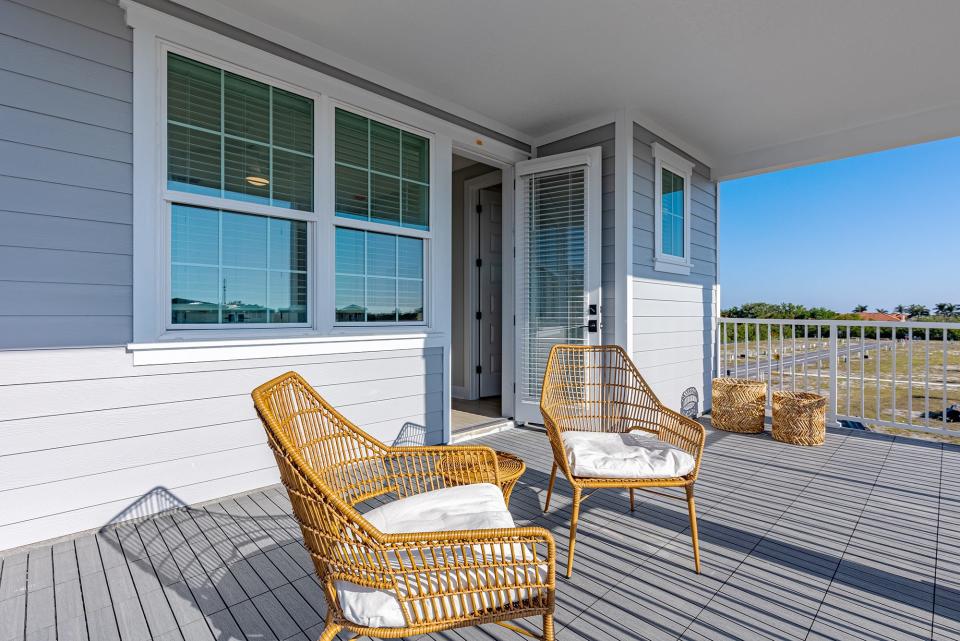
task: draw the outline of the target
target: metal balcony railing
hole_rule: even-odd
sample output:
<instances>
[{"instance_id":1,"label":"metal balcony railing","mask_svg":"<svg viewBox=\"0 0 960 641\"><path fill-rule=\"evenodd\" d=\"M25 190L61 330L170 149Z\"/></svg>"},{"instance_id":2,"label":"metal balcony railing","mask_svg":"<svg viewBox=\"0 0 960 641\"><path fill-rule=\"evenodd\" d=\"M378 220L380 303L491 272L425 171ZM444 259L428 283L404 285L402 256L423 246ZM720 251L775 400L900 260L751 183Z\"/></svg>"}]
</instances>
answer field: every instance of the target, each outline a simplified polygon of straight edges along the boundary
<instances>
[{"instance_id":1,"label":"metal balcony railing","mask_svg":"<svg viewBox=\"0 0 960 641\"><path fill-rule=\"evenodd\" d=\"M960 323L928 322L885 322L828 320L749 319L719 318L715 375L758 379L768 382L768 411L773 390L814 391L827 396L829 418L833 424L842 421L960 436Z\"/></svg>"}]
</instances>

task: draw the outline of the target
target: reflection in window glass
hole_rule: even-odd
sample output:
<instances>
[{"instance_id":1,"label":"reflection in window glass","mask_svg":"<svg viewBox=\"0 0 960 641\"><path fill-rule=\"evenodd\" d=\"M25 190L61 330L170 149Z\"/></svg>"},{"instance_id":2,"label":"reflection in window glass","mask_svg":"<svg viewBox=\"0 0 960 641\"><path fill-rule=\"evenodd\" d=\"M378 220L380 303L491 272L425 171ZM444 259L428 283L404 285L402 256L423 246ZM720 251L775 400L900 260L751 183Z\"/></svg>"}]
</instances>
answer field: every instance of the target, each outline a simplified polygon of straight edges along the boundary
<instances>
[{"instance_id":1,"label":"reflection in window glass","mask_svg":"<svg viewBox=\"0 0 960 641\"><path fill-rule=\"evenodd\" d=\"M313 211L314 104L312 100L170 52L167 61L167 103L168 189L300 210Z\"/></svg>"},{"instance_id":2,"label":"reflection in window glass","mask_svg":"<svg viewBox=\"0 0 960 641\"><path fill-rule=\"evenodd\" d=\"M662 167L661 182L662 187L661 200L661 210L662 252L667 255L679 257L684 257L685 246L684 231L684 178Z\"/></svg>"},{"instance_id":3,"label":"reflection in window glass","mask_svg":"<svg viewBox=\"0 0 960 641\"><path fill-rule=\"evenodd\" d=\"M172 207L171 255L171 320L173 324L254 324L307 323L307 223L303 222L180 205Z\"/></svg>"},{"instance_id":4,"label":"reflection in window glass","mask_svg":"<svg viewBox=\"0 0 960 641\"><path fill-rule=\"evenodd\" d=\"M335 207L338 216L424 230L429 229L429 139L352 113L342 109L337 109L335 119Z\"/></svg>"},{"instance_id":5,"label":"reflection in window glass","mask_svg":"<svg viewBox=\"0 0 960 641\"><path fill-rule=\"evenodd\" d=\"M395 322L422 322L424 318L424 241L419 239L345 228L336 228L336 291L335 295L336 321L340 323Z\"/></svg>"}]
</instances>

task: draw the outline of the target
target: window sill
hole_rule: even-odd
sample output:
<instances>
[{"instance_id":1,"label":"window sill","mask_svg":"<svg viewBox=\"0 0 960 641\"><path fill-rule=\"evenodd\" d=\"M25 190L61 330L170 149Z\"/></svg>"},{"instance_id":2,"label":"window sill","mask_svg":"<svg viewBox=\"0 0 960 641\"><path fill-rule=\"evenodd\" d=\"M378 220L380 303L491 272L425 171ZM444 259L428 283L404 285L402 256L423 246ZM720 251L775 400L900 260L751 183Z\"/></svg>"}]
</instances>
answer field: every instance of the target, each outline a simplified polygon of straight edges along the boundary
<instances>
[{"instance_id":1,"label":"window sill","mask_svg":"<svg viewBox=\"0 0 960 641\"><path fill-rule=\"evenodd\" d=\"M392 328L392 333L357 331L321 335L313 334L289 334L283 337L255 336L224 336L221 331L215 337L202 331L180 332L164 334L157 343L129 343L126 350L133 355L134 366L255 359L291 358L291 357L415 349L444 346L447 336L441 332L430 332L419 326L415 331L404 331L400 328Z\"/></svg>"},{"instance_id":2,"label":"window sill","mask_svg":"<svg viewBox=\"0 0 960 641\"><path fill-rule=\"evenodd\" d=\"M683 262L675 262L662 259L656 259L654 263L654 270L662 272L680 275L689 275L691 272L691 264Z\"/></svg>"}]
</instances>

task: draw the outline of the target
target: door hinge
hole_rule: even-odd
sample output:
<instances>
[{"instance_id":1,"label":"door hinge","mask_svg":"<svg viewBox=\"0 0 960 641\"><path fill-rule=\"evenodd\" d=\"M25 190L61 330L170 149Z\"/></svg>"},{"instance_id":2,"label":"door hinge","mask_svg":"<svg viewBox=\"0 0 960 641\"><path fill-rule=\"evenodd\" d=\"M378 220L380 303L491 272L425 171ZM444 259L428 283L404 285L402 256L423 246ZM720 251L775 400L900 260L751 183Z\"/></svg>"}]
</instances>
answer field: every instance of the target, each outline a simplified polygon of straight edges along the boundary
<instances>
[{"instance_id":1,"label":"door hinge","mask_svg":"<svg viewBox=\"0 0 960 641\"><path fill-rule=\"evenodd\" d=\"M481 374L482 372L482 366L478 365L477 365L475 370L477 374Z\"/></svg>"},{"instance_id":2,"label":"door hinge","mask_svg":"<svg viewBox=\"0 0 960 641\"><path fill-rule=\"evenodd\" d=\"M481 311L477 311L475 314L476 321L477 320L481 320L482 318L482 313Z\"/></svg>"},{"instance_id":3,"label":"door hinge","mask_svg":"<svg viewBox=\"0 0 960 641\"><path fill-rule=\"evenodd\" d=\"M481 204L477 204L476 207L476 213L478 214L482 213L482 206Z\"/></svg>"},{"instance_id":4,"label":"door hinge","mask_svg":"<svg viewBox=\"0 0 960 641\"><path fill-rule=\"evenodd\" d=\"M477 258L475 262L475 264L477 267L481 267L482 265L482 260L481 258Z\"/></svg>"}]
</instances>

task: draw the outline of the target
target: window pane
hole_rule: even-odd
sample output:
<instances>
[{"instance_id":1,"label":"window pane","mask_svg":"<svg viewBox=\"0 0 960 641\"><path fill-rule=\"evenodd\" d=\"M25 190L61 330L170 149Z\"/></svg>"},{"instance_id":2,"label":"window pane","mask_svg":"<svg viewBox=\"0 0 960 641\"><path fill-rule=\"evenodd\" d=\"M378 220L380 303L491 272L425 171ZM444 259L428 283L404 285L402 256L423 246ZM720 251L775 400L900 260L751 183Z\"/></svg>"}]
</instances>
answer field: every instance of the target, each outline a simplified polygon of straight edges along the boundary
<instances>
[{"instance_id":1,"label":"window pane","mask_svg":"<svg viewBox=\"0 0 960 641\"><path fill-rule=\"evenodd\" d=\"M313 211L313 157L296 154L276 149L273 153L274 164L273 169L273 197L271 205L303 211Z\"/></svg>"},{"instance_id":2,"label":"window pane","mask_svg":"<svg viewBox=\"0 0 960 641\"><path fill-rule=\"evenodd\" d=\"M371 213L370 217L373 221L391 224L400 224L400 179L371 173Z\"/></svg>"},{"instance_id":3,"label":"window pane","mask_svg":"<svg viewBox=\"0 0 960 641\"><path fill-rule=\"evenodd\" d=\"M404 227L426 230L428 226L429 194L429 187L415 183L403 181L403 218L402 223Z\"/></svg>"},{"instance_id":4,"label":"window pane","mask_svg":"<svg viewBox=\"0 0 960 641\"><path fill-rule=\"evenodd\" d=\"M218 268L183 265L173 265L171 272L171 322L175 324L206 324L219 322L219 303Z\"/></svg>"},{"instance_id":5,"label":"window pane","mask_svg":"<svg viewBox=\"0 0 960 641\"><path fill-rule=\"evenodd\" d=\"M396 279L369 277L367 281L367 321L372 322L395 322L397 317Z\"/></svg>"},{"instance_id":6,"label":"window pane","mask_svg":"<svg viewBox=\"0 0 960 641\"><path fill-rule=\"evenodd\" d=\"M175 205L172 209L172 230L171 253L173 262L198 264L217 266L219 253L219 213L215 210Z\"/></svg>"},{"instance_id":7,"label":"window pane","mask_svg":"<svg viewBox=\"0 0 960 641\"><path fill-rule=\"evenodd\" d=\"M419 239L403 237L398 237L398 275L403 278L412 278L423 279L423 240Z\"/></svg>"},{"instance_id":8,"label":"window pane","mask_svg":"<svg viewBox=\"0 0 960 641\"><path fill-rule=\"evenodd\" d=\"M396 263L397 259L397 236L375 233L368 233L366 253L367 261L367 274L373 276L380 276L395 277L397 269Z\"/></svg>"},{"instance_id":9,"label":"window pane","mask_svg":"<svg viewBox=\"0 0 960 641\"><path fill-rule=\"evenodd\" d=\"M406 132L402 132L402 139L403 169L402 178L423 182L429 182L429 139Z\"/></svg>"},{"instance_id":10,"label":"window pane","mask_svg":"<svg viewBox=\"0 0 960 641\"><path fill-rule=\"evenodd\" d=\"M335 270L337 274L354 274L363 275L365 271L365 232L357 230L342 228L336 228L336 236L335 261L336 265Z\"/></svg>"},{"instance_id":11,"label":"window pane","mask_svg":"<svg viewBox=\"0 0 960 641\"><path fill-rule=\"evenodd\" d=\"M400 280L398 283L398 297L399 321L423 321L423 281L417 280L413 281L407 280Z\"/></svg>"},{"instance_id":12,"label":"window pane","mask_svg":"<svg viewBox=\"0 0 960 641\"><path fill-rule=\"evenodd\" d=\"M175 54L170 54L168 60L168 120L200 127L220 132L221 84L221 72L217 68L191 60Z\"/></svg>"},{"instance_id":13,"label":"window pane","mask_svg":"<svg viewBox=\"0 0 960 641\"><path fill-rule=\"evenodd\" d=\"M294 221L272 218L269 221L269 267L276 270L307 271L307 223L300 221Z\"/></svg>"},{"instance_id":14,"label":"window pane","mask_svg":"<svg viewBox=\"0 0 960 641\"><path fill-rule=\"evenodd\" d=\"M338 216L367 220L369 211L368 200L368 172L349 167L338 165L335 171L336 190L335 203L335 209Z\"/></svg>"},{"instance_id":15,"label":"window pane","mask_svg":"<svg viewBox=\"0 0 960 641\"><path fill-rule=\"evenodd\" d=\"M307 252L308 224L304 222L180 205L173 205L171 245L172 267L172 322L176 324L203 323L308 323Z\"/></svg>"},{"instance_id":16,"label":"window pane","mask_svg":"<svg viewBox=\"0 0 960 641\"><path fill-rule=\"evenodd\" d=\"M270 140L270 89L268 85L228 72L224 72L224 127L225 133L268 144Z\"/></svg>"},{"instance_id":17,"label":"window pane","mask_svg":"<svg viewBox=\"0 0 960 641\"><path fill-rule=\"evenodd\" d=\"M239 200L269 204L269 146L242 141L225 137L224 162L225 197Z\"/></svg>"},{"instance_id":18,"label":"window pane","mask_svg":"<svg viewBox=\"0 0 960 641\"><path fill-rule=\"evenodd\" d=\"M222 265L232 267L246 267L262 269L266 269L267 263L267 228L268 218L260 216L223 212L222 217Z\"/></svg>"},{"instance_id":19,"label":"window pane","mask_svg":"<svg viewBox=\"0 0 960 641\"><path fill-rule=\"evenodd\" d=\"M683 257L685 248L684 231L684 178L664 168L661 174L661 184L662 188L661 201L662 218L661 222L662 232L662 250L664 254Z\"/></svg>"},{"instance_id":20,"label":"window pane","mask_svg":"<svg viewBox=\"0 0 960 641\"><path fill-rule=\"evenodd\" d=\"M277 88L273 88L273 145L307 153L312 155L314 138L313 118L313 101L309 99Z\"/></svg>"},{"instance_id":21,"label":"window pane","mask_svg":"<svg viewBox=\"0 0 960 641\"><path fill-rule=\"evenodd\" d=\"M276 272L269 272L269 322L276 323L307 323L307 275L302 273Z\"/></svg>"},{"instance_id":22,"label":"window pane","mask_svg":"<svg viewBox=\"0 0 960 641\"><path fill-rule=\"evenodd\" d=\"M221 196L221 137L217 134L213 134L172 124L168 124L168 187L177 190L214 196Z\"/></svg>"},{"instance_id":23,"label":"window pane","mask_svg":"<svg viewBox=\"0 0 960 641\"><path fill-rule=\"evenodd\" d=\"M370 167L374 170L396 176L400 176L400 130L396 128L371 120L370 127L370 148L371 158Z\"/></svg>"},{"instance_id":24,"label":"window pane","mask_svg":"<svg viewBox=\"0 0 960 641\"><path fill-rule=\"evenodd\" d=\"M368 119L337 108L335 120L335 158L336 162L348 164L363 168L368 168Z\"/></svg>"},{"instance_id":25,"label":"window pane","mask_svg":"<svg viewBox=\"0 0 960 641\"><path fill-rule=\"evenodd\" d=\"M223 286L223 301L222 322L227 324L238 323L266 323L268 319L267 310L266 271L245 269L222 268Z\"/></svg>"},{"instance_id":26,"label":"window pane","mask_svg":"<svg viewBox=\"0 0 960 641\"><path fill-rule=\"evenodd\" d=\"M364 280L363 276L336 275L336 298L335 302L336 312L336 321L349 323L366 321L365 307Z\"/></svg>"}]
</instances>

